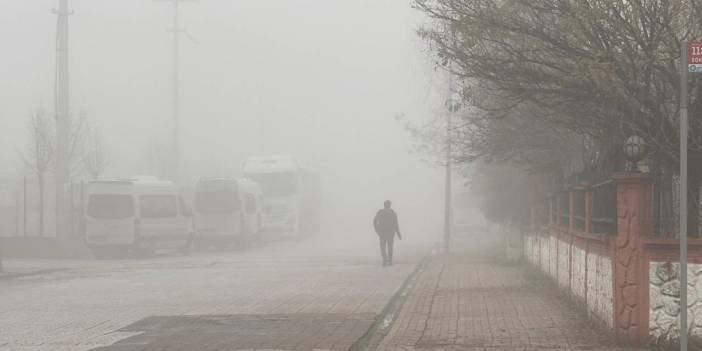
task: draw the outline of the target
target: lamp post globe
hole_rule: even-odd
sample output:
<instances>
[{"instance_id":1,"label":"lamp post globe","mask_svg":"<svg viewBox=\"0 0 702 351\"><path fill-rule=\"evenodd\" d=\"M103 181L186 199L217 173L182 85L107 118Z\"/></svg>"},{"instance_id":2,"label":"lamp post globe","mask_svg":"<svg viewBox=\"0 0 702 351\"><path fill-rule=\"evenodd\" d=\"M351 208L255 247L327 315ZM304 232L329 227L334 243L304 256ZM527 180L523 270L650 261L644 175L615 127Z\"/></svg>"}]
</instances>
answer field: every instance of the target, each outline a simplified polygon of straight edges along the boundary
<instances>
[{"instance_id":1,"label":"lamp post globe","mask_svg":"<svg viewBox=\"0 0 702 351\"><path fill-rule=\"evenodd\" d=\"M627 138L623 146L623 152L625 157L628 162L628 167L627 165L629 171L635 171L637 163L643 159L646 155L647 149L647 145L645 139L637 135L632 135Z\"/></svg>"}]
</instances>

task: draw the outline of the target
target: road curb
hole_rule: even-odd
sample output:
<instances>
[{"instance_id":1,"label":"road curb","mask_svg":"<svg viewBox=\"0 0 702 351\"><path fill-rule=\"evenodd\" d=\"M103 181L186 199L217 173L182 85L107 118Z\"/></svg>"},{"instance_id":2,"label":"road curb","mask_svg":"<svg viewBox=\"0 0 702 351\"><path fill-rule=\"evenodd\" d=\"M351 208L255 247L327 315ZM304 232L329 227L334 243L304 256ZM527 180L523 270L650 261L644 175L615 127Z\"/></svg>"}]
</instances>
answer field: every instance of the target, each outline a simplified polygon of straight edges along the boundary
<instances>
[{"instance_id":1,"label":"road curb","mask_svg":"<svg viewBox=\"0 0 702 351\"><path fill-rule=\"evenodd\" d=\"M38 275L43 274L69 270L66 268L54 268L52 269L44 269L31 271L27 272L15 273L8 272L4 273L0 273L0 280L6 280L13 279L30 276Z\"/></svg>"},{"instance_id":2,"label":"road curb","mask_svg":"<svg viewBox=\"0 0 702 351\"><path fill-rule=\"evenodd\" d=\"M357 351L368 350L380 343L395 322L397 314L401 310L411 291L417 285L413 283L417 280L419 273L421 273L435 255L437 249L433 249L416 264L414 270L405 279L402 285L393 295L380 313L376 316L375 320L361 338L360 338L347 350L352 351Z\"/></svg>"}]
</instances>

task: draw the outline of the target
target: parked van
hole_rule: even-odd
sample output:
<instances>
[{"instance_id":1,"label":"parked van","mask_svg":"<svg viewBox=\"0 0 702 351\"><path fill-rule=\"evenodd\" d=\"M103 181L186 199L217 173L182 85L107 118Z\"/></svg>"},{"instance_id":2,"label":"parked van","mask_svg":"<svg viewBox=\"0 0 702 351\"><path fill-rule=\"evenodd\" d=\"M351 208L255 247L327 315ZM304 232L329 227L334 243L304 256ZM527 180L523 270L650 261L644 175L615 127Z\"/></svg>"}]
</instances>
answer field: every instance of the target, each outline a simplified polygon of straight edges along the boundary
<instances>
[{"instance_id":1,"label":"parked van","mask_svg":"<svg viewBox=\"0 0 702 351\"><path fill-rule=\"evenodd\" d=\"M260 239L259 235L262 227L262 192L260 186L255 182L245 179L216 178L200 180L196 186L194 198L194 222L197 245L203 247L220 246L227 246L233 244L248 245L251 241Z\"/></svg>"},{"instance_id":2,"label":"parked van","mask_svg":"<svg viewBox=\"0 0 702 351\"><path fill-rule=\"evenodd\" d=\"M86 193L87 203L85 214L86 220L86 230L85 243L98 258L116 254L124 254L131 250L149 254L158 249L175 249L187 255L193 243L192 215L179 193L177 186L173 182L159 180L154 177L137 177L133 179L89 182Z\"/></svg>"}]
</instances>

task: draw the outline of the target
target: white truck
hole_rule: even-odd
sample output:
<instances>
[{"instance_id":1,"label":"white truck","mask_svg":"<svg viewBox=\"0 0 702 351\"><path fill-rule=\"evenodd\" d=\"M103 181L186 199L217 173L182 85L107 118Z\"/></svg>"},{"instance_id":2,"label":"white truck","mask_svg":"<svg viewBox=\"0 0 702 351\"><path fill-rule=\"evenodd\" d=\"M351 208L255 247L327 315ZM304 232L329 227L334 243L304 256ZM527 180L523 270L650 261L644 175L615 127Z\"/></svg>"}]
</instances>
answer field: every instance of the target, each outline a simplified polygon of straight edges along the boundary
<instances>
[{"instance_id":1,"label":"white truck","mask_svg":"<svg viewBox=\"0 0 702 351\"><path fill-rule=\"evenodd\" d=\"M293 158L289 156L265 156L263 157L250 157L244 162L242 167L245 177L253 180L260 184L263 192L264 202L263 219L264 227L267 231L295 237L314 234L319 231L319 180L317 174L308 168L303 167Z\"/></svg>"},{"instance_id":2,"label":"white truck","mask_svg":"<svg viewBox=\"0 0 702 351\"><path fill-rule=\"evenodd\" d=\"M262 214L263 208L263 197L261 187L255 182L245 179L218 178L202 179L196 184L194 200L194 222L197 246L202 248L228 246L235 244L246 246L253 241L257 241L263 224Z\"/></svg>"},{"instance_id":3,"label":"white truck","mask_svg":"<svg viewBox=\"0 0 702 351\"><path fill-rule=\"evenodd\" d=\"M158 249L170 249L177 250L185 254L189 253L193 240L192 215L182 198L176 185L172 182L159 180L154 177L135 177L130 179L99 181L93 181L88 184L86 196L87 202L85 213L86 229L85 242L97 258L126 254L129 250L149 254Z\"/></svg>"}]
</instances>

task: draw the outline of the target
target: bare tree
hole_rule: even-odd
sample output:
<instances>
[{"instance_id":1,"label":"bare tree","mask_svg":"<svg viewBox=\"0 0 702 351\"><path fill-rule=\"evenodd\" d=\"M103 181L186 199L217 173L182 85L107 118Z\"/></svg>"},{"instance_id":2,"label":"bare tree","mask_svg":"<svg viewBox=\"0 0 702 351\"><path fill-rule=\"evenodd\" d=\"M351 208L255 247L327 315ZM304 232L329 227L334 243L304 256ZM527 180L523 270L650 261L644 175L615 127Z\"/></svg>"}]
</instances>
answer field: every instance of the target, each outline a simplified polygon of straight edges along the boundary
<instances>
[{"instance_id":1,"label":"bare tree","mask_svg":"<svg viewBox=\"0 0 702 351\"><path fill-rule=\"evenodd\" d=\"M653 0L635 1L618 0L585 2L574 0L520 0L507 2L499 0L444 0L424 1L416 0L415 5L435 19L435 25L423 29L419 32L432 46L440 64L450 63L451 71L467 83L465 98L474 106L498 117L505 112L523 107L538 108L538 113L520 114L520 118L541 120L577 133L590 135L603 144L620 139L635 133L645 137L667 162L675 162L677 157L676 117L679 84L677 73L680 39L702 35L702 28L694 18L702 10L698 0L657 1ZM698 89L693 88L692 110L696 109ZM692 143L695 149L702 149L699 138L695 137ZM692 130L700 131L702 124L695 122Z\"/></svg>"},{"instance_id":2,"label":"bare tree","mask_svg":"<svg viewBox=\"0 0 702 351\"><path fill-rule=\"evenodd\" d=\"M84 169L83 166L83 157L86 151L86 143L89 138L89 134L92 129L88 123L86 112L81 112L77 118L71 120L69 139L69 145L68 153L69 167L71 178L81 174Z\"/></svg>"},{"instance_id":3,"label":"bare tree","mask_svg":"<svg viewBox=\"0 0 702 351\"><path fill-rule=\"evenodd\" d=\"M29 143L26 152L22 156L24 162L27 167L36 177L38 182L39 196L39 203L38 207L39 215L39 236L44 236L45 179L53 164L55 152L54 137L54 125L52 120L43 109L38 109L30 114L27 126L29 135Z\"/></svg>"},{"instance_id":4,"label":"bare tree","mask_svg":"<svg viewBox=\"0 0 702 351\"><path fill-rule=\"evenodd\" d=\"M678 162L679 53L682 40L702 37L702 23L696 20L702 12L702 0L638 1L618 0L596 1L564 0L414 0L415 7L429 15L434 22L418 31L426 39L436 57L436 62L464 82L464 101L480 111L479 118L467 118L465 127L472 139L465 143L466 154L489 158L532 162L532 155L545 156L544 160L560 159L561 145L578 144L585 138L598 148L597 167L610 172L621 163L621 142L635 133L646 139L657 166L675 170ZM690 189L697 189L702 181L702 120L690 120ZM699 77L690 77L690 109L692 116L702 112L702 91ZM565 143L533 143L531 136L538 136L538 128L568 136ZM690 213L698 213L698 202L689 205ZM689 228L697 228L696 223L689 223ZM698 216L689 215L693 222Z\"/></svg>"},{"instance_id":5,"label":"bare tree","mask_svg":"<svg viewBox=\"0 0 702 351\"><path fill-rule=\"evenodd\" d=\"M102 134L98 128L93 124L88 130L87 136L85 140L83 156L82 157L82 162L83 168L90 178L94 180L98 179L104 173L110 162L108 153L103 142Z\"/></svg>"}]
</instances>

